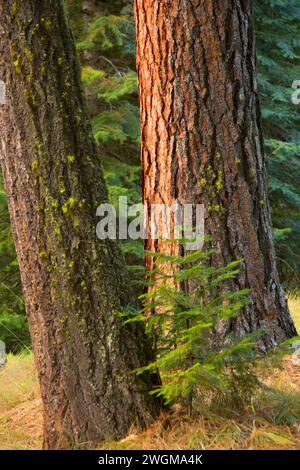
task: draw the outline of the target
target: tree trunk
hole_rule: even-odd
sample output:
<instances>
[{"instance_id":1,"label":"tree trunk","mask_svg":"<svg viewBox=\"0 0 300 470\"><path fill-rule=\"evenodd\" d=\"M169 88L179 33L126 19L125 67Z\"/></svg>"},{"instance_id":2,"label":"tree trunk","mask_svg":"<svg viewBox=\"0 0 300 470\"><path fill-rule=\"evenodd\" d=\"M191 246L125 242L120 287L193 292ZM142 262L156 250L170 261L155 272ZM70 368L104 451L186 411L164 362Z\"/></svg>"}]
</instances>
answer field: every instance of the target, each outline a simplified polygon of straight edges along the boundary
<instances>
[{"instance_id":1,"label":"tree trunk","mask_svg":"<svg viewBox=\"0 0 300 470\"><path fill-rule=\"evenodd\" d=\"M263 347L268 347L296 334L278 277L267 196L265 162L257 84L251 6L249 0L147 0L136 0L136 18L141 115L142 157L144 185L144 203L151 204L195 203L205 205L205 233L211 236L216 252L212 260L214 266L222 266L233 260L243 259L242 268L234 288L251 288L251 303L240 316L226 327L241 336L262 327L267 331ZM174 251L174 246L149 238L145 247L152 252ZM147 264L152 267L149 258Z\"/></svg>"},{"instance_id":2,"label":"tree trunk","mask_svg":"<svg viewBox=\"0 0 300 470\"><path fill-rule=\"evenodd\" d=\"M117 313L126 301L126 281L123 262L116 244L112 241L99 241L96 236L96 207L108 199L100 168L100 164L83 100L79 69L63 0L28 0L20 2L9 0L0 3L1 24L0 29L0 78L6 83L7 93L6 104L0 107L0 152L23 288L44 407L44 447L53 449L79 445L94 445L105 439L119 438L124 435L132 424L142 425L149 422L158 410L157 404L146 392L152 385L152 377L147 376L137 380L131 371L147 361L148 350L143 332L135 328L124 326Z\"/></svg>"}]
</instances>

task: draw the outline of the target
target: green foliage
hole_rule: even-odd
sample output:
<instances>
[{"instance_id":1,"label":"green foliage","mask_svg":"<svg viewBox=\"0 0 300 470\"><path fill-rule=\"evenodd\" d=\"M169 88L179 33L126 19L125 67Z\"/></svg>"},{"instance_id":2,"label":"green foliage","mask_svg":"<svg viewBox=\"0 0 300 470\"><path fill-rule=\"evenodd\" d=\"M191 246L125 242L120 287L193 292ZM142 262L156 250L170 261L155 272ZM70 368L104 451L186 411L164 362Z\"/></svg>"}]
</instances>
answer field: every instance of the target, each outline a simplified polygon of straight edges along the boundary
<instances>
[{"instance_id":1,"label":"green foliage","mask_svg":"<svg viewBox=\"0 0 300 470\"><path fill-rule=\"evenodd\" d=\"M234 319L248 302L249 290L230 292L230 282L238 273L239 262L234 262L223 268L215 268L209 265L213 250L204 252L198 251L181 257L160 255L155 255L155 267L150 276L148 293L143 295L144 307L141 314L128 321L145 320L146 330L157 346L156 360L136 372L141 373L146 370L154 371L159 370L164 383L152 392L163 397L167 403L173 403L181 399L188 400L189 404L195 399L203 402L208 399L212 403L216 400L239 408L249 401L258 383L254 367L256 356L254 351L255 337L250 335L242 339L230 334L225 337L220 331L230 319Z\"/></svg>"},{"instance_id":2,"label":"green foliage","mask_svg":"<svg viewBox=\"0 0 300 470\"><path fill-rule=\"evenodd\" d=\"M92 122L93 133L98 145L110 199L117 208L119 196L127 196L129 204L140 202L141 197L139 156L140 152L140 126L137 90L137 76L135 68L135 35L132 2L126 2L119 0L108 2L95 1L95 7L90 9L85 21L79 20L83 10L83 1L69 1L72 26L77 40L77 47L83 67L82 76L88 101L88 108ZM128 264L143 264L142 247L141 241L129 242L122 242L123 250Z\"/></svg>"},{"instance_id":3,"label":"green foliage","mask_svg":"<svg viewBox=\"0 0 300 470\"><path fill-rule=\"evenodd\" d=\"M137 77L135 72L129 71L129 72L119 77L114 77L110 80L102 81L98 89L98 97L103 98L106 102L111 103L134 93L136 93L137 87Z\"/></svg>"},{"instance_id":4,"label":"green foliage","mask_svg":"<svg viewBox=\"0 0 300 470\"><path fill-rule=\"evenodd\" d=\"M120 55L126 55L127 52L131 50L131 47L135 42L129 43L128 38L130 37L134 37L134 26L130 16L126 14L127 10L122 10L125 14L113 15L106 14L99 16L98 15L92 20L88 26L86 34L82 41L78 42L77 46L78 50L88 50L92 49L97 45L99 51L109 51L113 49L118 49ZM107 4L107 12L109 11L109 7Z\"/></svg>"},{"instance_id":5,"label":"green foliage","mask_svg":"<svg viewBox=\"0 0 300 470\"><path fill-rule=\"evenodd\" d=\"M102 78L105 74L104 72L100 70L96 70L92 67L91 66L87 66L82 68L82 79L84 83L88 86L90 86L94 84L97 79Z\"/></svg>"},{"instance_id":6,"label":"green foliage","mask_svg":"<svg viewBox=\"0 0 300 470\"><path fill-rule=\"evenodd\" d=\"M137 75L135 69L135 33L130 3L124 8L124 2L115 0L111 2L95 2L95 8L89 12L89 19L83 24L78 21L78 16L83 7L83 2L69 1L72 25L76 36L78 50L83 67L82 76L88 100L90 114L93 124L94 134L99 145L105 172L109 167L109 173L119 159L126 165L137 164L139 160L139 115L137 95Z\"/></svg>"},{"instance_id":7,"label":"green foliage","mask_svg":"<svg viewBox=\"0 0 300 470\"><path fill-rule=\"evenodd\" d=\"M300 398L299 394L293 393L289 391L278 390L274 388L268 393L266 399L270 399L270 393L273 395L273 407L272 420L275 424L280 425L286 425L290 426L297 425L300 421Z\"/></svg>"},{"instance_id":8,"label":"green foliage","mask_svg":"<svg viewBox=\"0 0 300 470\"><path fill-rule=\"evenodd\" d=\"M298 0L292 0L288 2L280 0L256 0L254 4L254 15L256 26L256 43L258 59L260 93L262 100L262 111L268 161L270 196L273 223L275 228L275 237L281 277L286 287L299 290L300 282L300 255L298 250L300 234L300 119L299 108L292 103L292 84L294 80L300 79L300 68L299 64L300 50L300 4Z\"/></svg>"},{"instance_id":9,"label":"green foliage","mask_svg":"<svg viewBox=\"0 0 300 470\"><path fill-rule=\"evenodd\" d=\"M125 146L128 142L134 145L139 143L139 120L134 108L131 104L126 102L117 107L117 109L109 111L105 111L98 115L92 122L94 135L96 140L99 145L103 144L103 146L106 144ZM117 155L112 155L113 160L118 160ZM121 161L126 165L126 162L120 157ZM116 161L115 165L117 165ZM127 166L131 166L127 164Z\"/></svg>"},{"instance_id":10,"label":"green foliage","mask_svg":"<svg viewBox=\"0 0 300 470\"><path fill-rule=\"evenodd\" d=\"M30 339L22 297L20 277L11 231L6 197L3 188L2 177L0 183L0 307L0 339L6 343L7 349L9 351L17 352L30 345Z\"/></svg>"}]
</instances>

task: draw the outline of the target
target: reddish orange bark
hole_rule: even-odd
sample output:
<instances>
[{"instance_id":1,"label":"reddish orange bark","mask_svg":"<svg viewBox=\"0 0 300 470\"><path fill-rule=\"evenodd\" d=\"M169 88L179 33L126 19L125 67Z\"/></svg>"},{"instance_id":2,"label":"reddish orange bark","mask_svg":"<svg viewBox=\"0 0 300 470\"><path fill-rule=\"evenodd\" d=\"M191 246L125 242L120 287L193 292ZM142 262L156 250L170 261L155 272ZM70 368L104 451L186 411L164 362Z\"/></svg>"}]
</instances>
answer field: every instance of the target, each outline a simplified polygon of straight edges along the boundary
<instances>
[{"instance_id":1,"label":"reddish orange bark","mask_svg":"<svg viewBox=\"0 0 300 470\"><path fill-rule=\"evenodd\" d=\"M266 329L265 345L270 346L296 333L278 277L267 196L265 161L256 74L251 2L236 0L136 0L137 58L140 92L142 152L142 159L145 203L203 203L206 209L205 230L212 238L216 253L213 259L214 266L224 265L233 260L244 259L241 272L233 288L251 288L251 303L237 320L228 325L229 329L237 331L241 335L259 328ZM163 243L149 239L146 243L146 249L159 252L166 249Z\"/></svg>"}]
</instances>

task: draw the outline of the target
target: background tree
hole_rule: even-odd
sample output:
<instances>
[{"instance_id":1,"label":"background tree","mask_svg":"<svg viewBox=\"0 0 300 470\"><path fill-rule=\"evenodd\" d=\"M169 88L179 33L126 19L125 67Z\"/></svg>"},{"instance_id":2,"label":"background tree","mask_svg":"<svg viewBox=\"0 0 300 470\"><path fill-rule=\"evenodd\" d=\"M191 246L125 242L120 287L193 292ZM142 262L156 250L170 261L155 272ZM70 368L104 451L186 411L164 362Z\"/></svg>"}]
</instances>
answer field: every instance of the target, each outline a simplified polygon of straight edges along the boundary
<instances>
[{"instance_id":1,"label":"background tree","mask_svg":"<svg viewBox=\"0 0 300 470\"><path fill-rule=\"evenodd\" d=\"M286 288L293 291L299 291L300 269L299 245L300 233L300 218L299 214L300 200L300 122L299 108L292 103L292 83L300 77L299 59L300 55L299 38L300 30L300 3L296 0L289 2L288 6L279 0L259 0L254 2L254 13L259 77L259 88L262 104L263 127L265 138L269 180L269 191L273 225L275 229L275 241L280 277Z\"/></svg>"},{"instance_id":2,"label":"background tree","mask_svg":"<svg viewBox=\"0 0 300 470\"><path fill-rule=\"evenodd\" d=\"M51 2L39 1L21 3L13 1L1 2L1 66L0 78L7 84L7 104L0 109L1 143L1 158L17 254L20 266L24 296L40 383L44 409L45 448L64 448L72 444L94 444L110 436L119 437L125 434L134 422L142 424L150 421L158 406L145 394L151 384L150 377L145 377L137 384L131 370L147 360L148 349L141 331L124 326L117 314L126 302L126 277L122 260L117 245L110 241L100 242L96 237L96 207L107 200L106 188L101 174L99 159L86 112L72 36L68 24L64 2L57 0Z\"/></svg>"},{"instance_id":3,"label":"background tree","mask_svg":"<svg viewBox=\"0 0 300 470\"><path fill-rule=\"evenodd\" d=\"M228 328L241 336L250 331L262 328L267 332L264 342L266 348L296 333L278 277L266 189L266 175L256 71L251 7L249 2L231 1L185 1L161 2L136 0L137 52L140 89L142 157L144 184L144 202L167 204L203 203L206 209L205 230L212 238L216 251L212 261L215 266L223 266L236 259L244 259L238 281L231 284L234 289L251 288L251 302L237 320L229 323ZM177 246L167 247L163 241L155 241L149 238L145 247L150 251L175 251Z\"/></svg>"}]
</instances>

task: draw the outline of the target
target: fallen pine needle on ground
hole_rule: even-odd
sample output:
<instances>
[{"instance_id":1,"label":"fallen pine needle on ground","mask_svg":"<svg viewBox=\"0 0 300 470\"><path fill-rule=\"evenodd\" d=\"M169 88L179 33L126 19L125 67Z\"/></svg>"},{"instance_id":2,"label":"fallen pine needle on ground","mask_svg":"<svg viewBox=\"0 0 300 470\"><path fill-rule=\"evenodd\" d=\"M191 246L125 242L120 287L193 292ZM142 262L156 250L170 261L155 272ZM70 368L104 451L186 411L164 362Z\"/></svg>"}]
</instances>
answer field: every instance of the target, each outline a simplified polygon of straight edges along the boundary
<instances>
[{"instance_id":1,"label":"fallen pine needle on ground","mask_svg":"<svg viewBox=\"0 0 300 470\"><path fill-rule=\"evenodd\" d=\"M275 370L267 384L276 391L272 394L259 392L250 410L243 415L228 414L223 416L207 411L189 417L181 410L177 408L168 414L162 414L150 428L142 432L133 428L127 437L118 442L108 442L101 446L100 450L160 450L198 449L202 450L243 449L257 450L270 449L278 450L283 449L289 450L300 449L300 366L294 363L290 357L283 360L283 370ZM0 371L0 450L21 450L42 449L42 406L34 362L32 354L25 353L16 356L8 355L7 364ZM298 331L300 331L300 299L291 299L290 306Z\"/></svg>"}]
</instances>

